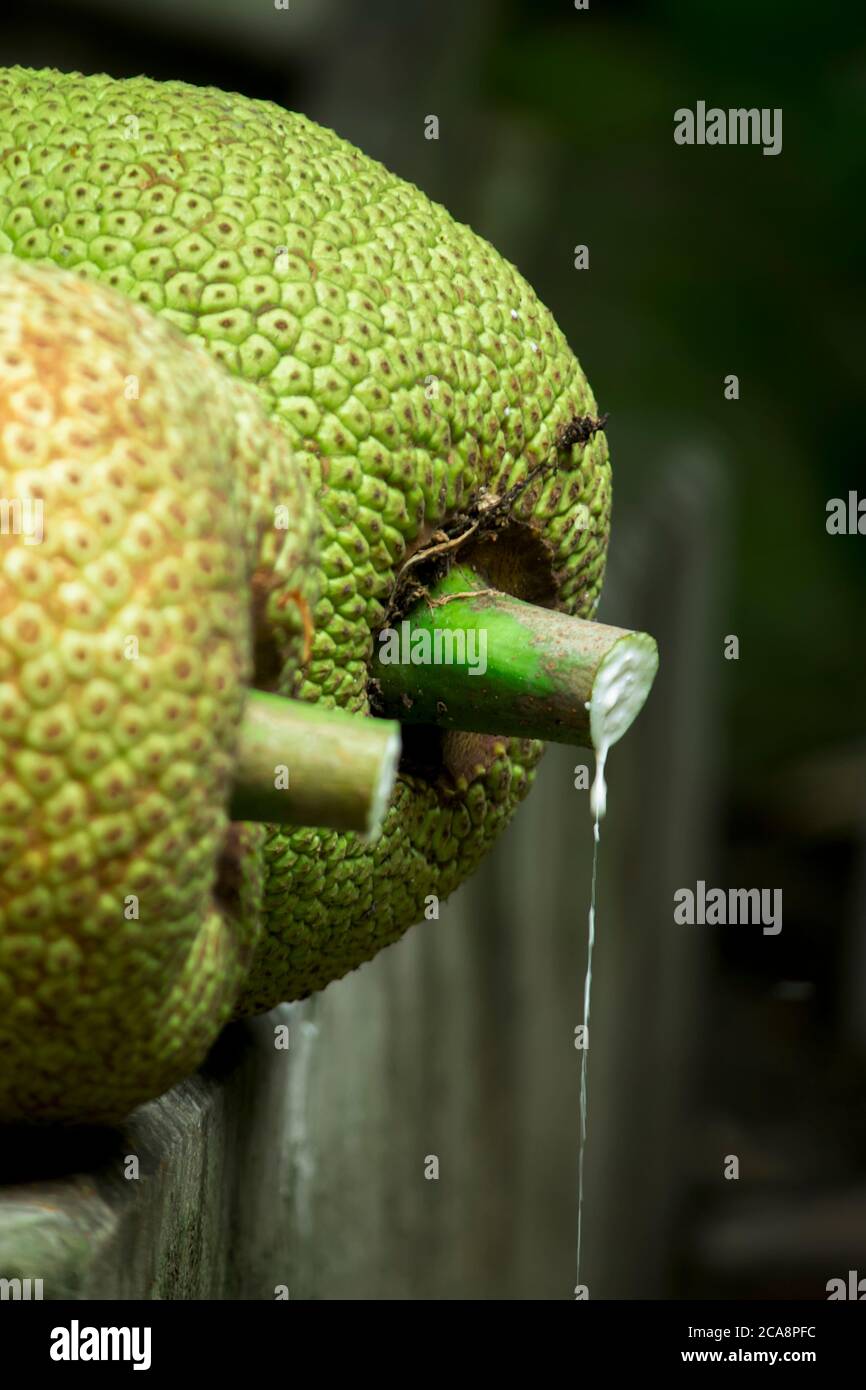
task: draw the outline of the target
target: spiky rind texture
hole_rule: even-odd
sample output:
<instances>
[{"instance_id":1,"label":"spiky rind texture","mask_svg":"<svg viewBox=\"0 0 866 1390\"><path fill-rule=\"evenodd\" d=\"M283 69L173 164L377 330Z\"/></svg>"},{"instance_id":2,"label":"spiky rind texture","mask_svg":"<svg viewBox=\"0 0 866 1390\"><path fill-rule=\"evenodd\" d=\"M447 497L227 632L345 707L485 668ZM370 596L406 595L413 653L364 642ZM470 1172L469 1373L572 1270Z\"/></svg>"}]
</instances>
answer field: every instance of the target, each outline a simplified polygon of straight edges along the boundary
<instances>
[{"instance_id":1,"label":"spiky rind texture","mask_svg":"<svg viewBox=\"0 0 866 1390\"><path fill-rule=\"evenodd\" d=\"M252 673L254 573L273 575L269 601L307 590L313 514L282 435L265 417L254 394L148 311L70 274L0 256L0 496L5 501L0 550L0 1119L113 1120L175 1082L199 1064L235 1004L262 918L261 826L229 827L226 811L242 704ZM285 602L268 624L288 669L302 655L302 614ZM277 498L292 511L293 529L277 532L268 508Z\"/></svg>"},{"instance_id":2,"label":"spiky rind texture","mask_svg":"<svg viewBox=\"0 0 866 1390\"><path fill-rule=\"evenodd\" d=\"M235 374L253 382L295 451L321 509L321 587L311 662L283 683L288 693L364 711L371 649L402 564L444 521L487 491L501 494L550 453L563 425L597 410L587 382L563 335L522 277L487 243L418 191L329 131L268 103L181 84L12 69L0 76L0 240L18 256L51 260L115 287L170 320ZM381 837L371 846L350 835L272 830L264 843L264 925L241 1011L261 1011L278 1000L303 996L366 960L423 916L427 895L446 896L475 866L528 788L540 746L446 736L436 772L402 778ZM562 457L559 470L531 484L514 504L513 515L540 535L557 602L566 611L591 617L600 591L608 533L610 490L606 440L600 431Z\"/></svg>"}]
</instances>

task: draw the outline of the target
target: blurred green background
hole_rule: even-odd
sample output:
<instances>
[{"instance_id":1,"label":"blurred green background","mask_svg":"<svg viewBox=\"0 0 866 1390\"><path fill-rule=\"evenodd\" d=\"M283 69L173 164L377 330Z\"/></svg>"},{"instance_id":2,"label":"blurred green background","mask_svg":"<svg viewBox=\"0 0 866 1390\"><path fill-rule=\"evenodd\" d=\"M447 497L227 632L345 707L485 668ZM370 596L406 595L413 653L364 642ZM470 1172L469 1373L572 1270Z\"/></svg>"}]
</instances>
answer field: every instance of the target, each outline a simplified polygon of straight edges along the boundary
<instances>
[{"instance_id":1,"label":"blurred green background","mask_svg":"<svg viewBox=\"0 0 866 1390\"><path fill-rule=\"evenodd\" d=\"M763 1134L755 1166L772 1187L758 1190L758 1210L790 1232L802 1207L823 1199L866 1261L866 715L866 536L828 536L826 502L866 483L863 463L866 132L866 15L848 2L596 0L582 13L567 0L438 0L434 2L295 0L282 12L266 0L151 0L145 7L104 0L49 0L38 7L5 6L1 62L188 80L273 100L325 123L445 204L519 266L564 328L609 419L615 502L610 585L600 616L624 625L671 623L655 700L682 711L699 702L684 771L659 763L612 833L611 870L629 888L628 843L652 854L659 823L676 815L677 788L706 786L703 858L675 862L654 911L669 915L669 885L706 880L785 887L786 929L778 940L743 934L708 938L689 1002L702 1018L685 1043L688 1076L667 1119L685 1158L670 1182L670 1217L652 1235L660 1273L649 1290L596 1255L605 1292L624 1296L718 1292L815 1294L823 1267L813 1239L819 1216L786 1255L768 1244L754 1265L730 1255L723 1198L705 1195L699 1160L708 1131L746 1147L749 1116L778 1113L775 1131ZM783 151L773 158L754 147L684 148L673 143L673 111L703 99L709 106L783 108ZM681 486L701 488L701 524L689 543L707 554L713 601L680 620L695 578L678 557L664 518L680 506ZM564 851L556 873L579 933L586 887ZM496 855L485 871L489 912L504 905L506 870ZM479 1298L504 1291L480 1264L460 1291ZM504 1292L553 1296L540 1275ZM529 812L513 829L515 854L530 844ZM723 659L725 635L740 637L740 660ZM572 1209L558 1205L551 1223L570 1231ZM739 376L740 400L724 399L724 378ZM589 269L574 270L575 245L589 246ZM439 116L439 140L424 139L426 115ZM612 786L629 758L628 739L614 762ZM607 1204L631 1200L627 1175ZM567 964L576 994L581 966L578 954ZM614 964L606 986L616 1009Z\"/></svg>"}]
</instances>

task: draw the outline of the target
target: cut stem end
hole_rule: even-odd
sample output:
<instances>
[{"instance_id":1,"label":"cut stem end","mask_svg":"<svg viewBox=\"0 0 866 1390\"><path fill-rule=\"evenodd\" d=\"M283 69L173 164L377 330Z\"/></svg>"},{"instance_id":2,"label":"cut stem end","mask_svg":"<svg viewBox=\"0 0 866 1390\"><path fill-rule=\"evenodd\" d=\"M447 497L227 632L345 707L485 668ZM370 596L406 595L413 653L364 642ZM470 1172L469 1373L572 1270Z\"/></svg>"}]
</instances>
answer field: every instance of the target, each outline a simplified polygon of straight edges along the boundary
<instances>
[{"instance_id":1,"label":"cut stem end","mask_svg":"<svg viewBox=\"0 0 866 1390\"><path fill-rule=\"evenodd\" d=\"M235 778L229 810L231 819L356 831L369 840L379 833L391 797L400 756L400 731L397 722L356 715L253 690L248 694L238 739Z\"/></svg>"},{"instance_id":2,"label":"cut stem end","mask_svg":"<svg viewBox=\"0 0 866 1390\"><path fill-rule=\"evenodd\" d=\"M420 723L469 732L538 739L599 749L621 739L644 704L658 668L658 651L653 637L572 617L522 601L487 587L481 577L465 565L455 565L400 624L379 634L372 672L382 712L405 723Z\"/></svg>"}]
</instances>

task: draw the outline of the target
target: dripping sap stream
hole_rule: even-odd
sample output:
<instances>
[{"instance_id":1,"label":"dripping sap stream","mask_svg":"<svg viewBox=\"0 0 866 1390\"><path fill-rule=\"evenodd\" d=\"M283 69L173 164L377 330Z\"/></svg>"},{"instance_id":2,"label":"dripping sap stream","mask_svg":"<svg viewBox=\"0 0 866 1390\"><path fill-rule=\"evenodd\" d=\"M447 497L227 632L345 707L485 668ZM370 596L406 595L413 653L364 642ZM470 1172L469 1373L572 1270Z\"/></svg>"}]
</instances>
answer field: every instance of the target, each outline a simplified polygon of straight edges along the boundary
<instances>
[{"instance_id":1,"label":"dripping sap stream","mask_svg":"<svg viewBox=\"0 0 866 1390\"><path fill-rule=\"evenodd\" d=\"M595 937L595 921L597 897L597 878L600 835L600 821L606 810L606 794L605 767L609 745L602 740L597 752L596 773L591 792L590 806L594 818L591 892L588 922L587 956L583 1000L583 1022L584 1028L580 1075L578 1189L578 1213L576 1267L577 1284L580 1286L582 1239L584 1184L584 1165L587 1137L588 1073L589 1036L592 974L592 960Z\"/></svg>"}]
</instances>

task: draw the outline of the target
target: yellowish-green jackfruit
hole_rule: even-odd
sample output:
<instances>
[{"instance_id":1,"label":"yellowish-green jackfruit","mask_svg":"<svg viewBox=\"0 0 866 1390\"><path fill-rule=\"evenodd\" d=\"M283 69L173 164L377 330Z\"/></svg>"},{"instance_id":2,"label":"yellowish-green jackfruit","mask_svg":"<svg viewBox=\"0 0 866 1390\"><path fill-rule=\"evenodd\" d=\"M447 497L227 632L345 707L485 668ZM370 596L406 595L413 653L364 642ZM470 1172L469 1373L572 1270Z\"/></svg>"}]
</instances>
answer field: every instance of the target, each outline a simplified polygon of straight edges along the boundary
<instances>
[{"instance_id":1,"label":"yellowish-green jackfruit","mask_svg":"<svg viewBox=\"0 0 866 1390\"><path fill-rule=\"evenodd\" d=\"M316 504L319 540L309 575L314 636L308 663L282 658L272 668L280 692L361 712L370 709L369 662L403 567L461 513L513 490L510 524L479 559L498 587L583 617L593 616L600 592L609 528L610 472L603 430L567 432L576 420L596 420L596 404L577 360L548 312L518 272L479 236L332 132L268 103L187 85L13 69L0 73L0 249L114 288L168 321L249 388L286 442ZM372 843L331 830L237 829L255 842L243 859L245 879L261 886L258 938L236 1011L253 1013L320 988L369 958L422 917L429 895L445 898L479 862L528 789L542 747L536 742L447 732L410 747L382 834ZM172 532L168 563L179 582L194 586L196 545L232 545L235 503L208 507L208 496L230 497L227 456L237 407L223 381L189 372L187 423L173 441L201 478L202 527ZM212 795L197 792L197 815L212 828L184 850L167 822L157 886L168 928L152 962L177 961L210 918L184 854L203 872L226 829ZM17 1007L38 1016L52 933L41 924L24 934L7 918L0 944L5 956L26 935L33 963ZM117 992L102 1010L93 1068L102 1067L124 990L111 955L104 989ZM72 905L79 871L71 861L55 885L36 877L48 918L66 893ZM135 782L123 807L99 809L129 829L150 802ZM267 497L266 468L255 476L248 449L239 448L233 461L249 478L250 507ZM53 848L49 819L36 825L31 848L41 863ZM90 537L93 526L82 499L69 501L71 527ZM175 1042L172 1065L154 1068L153 1092L184 1067ZM195 700L217 702L202 652ZM161 559L154 555L140 580L162 593ZM93 507L112 495L101 475L88 482ZM130 492L126 525L134 529L146 496ZM93 569L87 592L104 608L111 600ZM38 712L19 682L12 684L29 722ZM154 687L159 708L176 693L167 676ZM57 642L72 643L79 628L58 618ZM172 387L177 344L165 355L166 392ZM3 631L0 661L21 660ZM201 759L220 764L211 729ZM63 707L63 687L39 709ZM122 730L123 697L108 724ZM70 456L88 473L88 454ZM20 841L9 862L24 864ZM187 925L177 937L172 910ZM95 881L115 862L106 855Z\"/></svg>"},{"instance_id":2,"label":"yellowish-green jackfruit","mask_svg":"<svg viewBox=\"0 0 866 1390\"><path fill-rule=\"evenodd\" d=\"M257 645L251 594L257 574L271 576L264 624L287 672L304 656L303 607L315 603L314 510L281 431L267 418L253 392L148 311L73 275L1 257L0 262L0 492L4 505L0 555L0 1116L116 1118L193 1069L233 1009L262 918L262 827L228 821L235 739ZM275 530L272 509L277 499L292 509L293 527Z\"/></svg>"}]
</instances>

